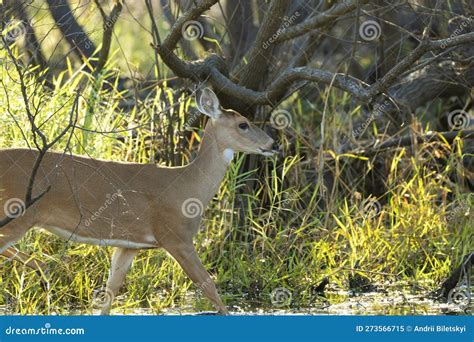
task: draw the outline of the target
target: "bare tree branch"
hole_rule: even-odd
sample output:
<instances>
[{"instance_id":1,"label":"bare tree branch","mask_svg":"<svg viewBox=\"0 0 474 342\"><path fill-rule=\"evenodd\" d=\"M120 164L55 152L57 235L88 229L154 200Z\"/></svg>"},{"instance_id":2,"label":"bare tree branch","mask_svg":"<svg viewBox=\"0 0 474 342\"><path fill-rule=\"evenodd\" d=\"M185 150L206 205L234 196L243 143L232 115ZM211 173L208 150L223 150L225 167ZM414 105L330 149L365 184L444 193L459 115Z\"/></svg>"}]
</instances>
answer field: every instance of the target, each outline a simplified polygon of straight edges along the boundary
<instances>
[{"instance_id":1,"label":"bare tree branch","mask_svg":"<svg viewBox=\"0 0 474 342\"><path fill-rule=\"evenodd\" d=\"M115 1L111 11L109 15L106 14L98 0L94 0L100 12L103 19L103 32L102 45L101 49L99 53L99 59L97 65L95 69L95 73L99 73L103 68L107 62L110 50L112 39L113 30L116 23L120 15L123 6L121 0Z\"/></svg>"},{"instance_id":2,"label":"bare tree branch","mask_svg":"<svg viewBox=\"0 0 474 342\"><path fill-rule=\"evenodd\" d=\"M386 73L383 78L376 82L369 90L367 94L368 97L373 97L379 93L384 91L396 81L402 73L412 66L419 58L429 51L465 44L470 42L474 42L474 32L471 32L452 38L437 40L423 40L411 53L395 66Z\"/></svg>"},{"instance_id":3,"label":"bare tree branch","mask_svg":"<svg viewBox=\"0 0 474 342\"><path fill-rule=\"evenodd\" d=\"M268 13L272 13L271 18L267 16L257 36L256 42L248 54L248 63L235 73L234 77L230 77L225 61L217 55L212 55L203 61L187 62L179 58L172 50L180 40L183 23L197 17L212 5L215 1L203 1L178 18L164 42L155 48L165 63L177 76L191 79L196 82L208 82L224 97L231 100L223 100L224 104L230 104L234 108L239 106L237 102L243 103L247 106L264 105L274 106L286 93L293 83L303 81L316 82L333 86L349 93L359 101L367 103L371 101L380 94L389 95L389 91L406 71L426 53L457 46L474 41L474 33L468 33L444 39L434 40L423 39L418 46L401 61L386 73L383 78L370 86L357 78L324 70L306 67L290 67L268 85L266 89L258 92L257 88L265 74L265 69L267 54L272 49L262 49L262 43L277 31L281 24L281 16L285 14L286 5L279 1L271 2ZM323 26L331 24L336 18L353 10L359 4L367 1L347 1L342 4L336 5L322 13L282 32L278 39L283 36L289 39ZM239 84L234 80L236 75L240 75Z\"/></svg>"},{"instance_id":4,"label":"bare tree branch","mask_svg":"<svg viewBox=\"0 0 474 342\"><path fill-rule=\"evenodd\" d=\"M13 65L19 77L19 81L22 99L25 109L26 114L31 126L31 131L33 135L33 141L39 153L32 168L25 194L25 204L23 210L26 210L39 200L50 190L50 186L34 197L33 193L36 177L44 157L49 149L65 136L68 131L73 129L77 121L77 112L79 97L80 94L78 92L71 110L68 125L55 137L48 144L48 139L45 134L41 131L40 127L36 122L38 108L35 108L36 112L33 112L30 103L30 95L28 95L28 87L26 81L27 73L22 66L13 53L5 37L1 36L2 42ZM4 226L16 218L16 216L8 216L1 220L0 221L0 227ZM37 137L39 137L41 141L41 146L40 144Z\"/></svg>"},{"instance_id":5,"label":"bare tree branch","mask_svg":"<svg viewBox=\"0 0 474 342\"><path fill-rule=\"evenodd\" d=\"M282 24L283 18L288 8L289 2L285 0L272 0L262 24L257 34L256 40L247 54L245 59L246 63L237 68L233 75L239 82L239 84L247 88L257 90L261 84L268 70L274 47L273 43L266 47L266 42L275 34Z\"/></svg>"},{"instance_id":6,"label":"bare tree branch","mask_svg":"<svg viewBox=\"0 0 474 342\"><path fill-rule=\"evenodd\" d=\"M370 147L361 150L348 152L354 154L367 155L371 155L389 149L410 146L416 142L417 144L434 142L435 141L443 141L445 140L451 143L457 138L464 139L474 139L474 130L464 130L462 131L439 132L420 135L414 135L410 134L402 137L396 137L385 141L380 144L376 144Z\"/></svg>"},{"instance_id":7,"label":"bare tree branch","mask_svg":"<svg viewBox=\"0 0 474 342\"><path fill-rule=\"evenodd\" d=\"M343 15L353 11L356 7L369 2L368 0L349 0L339 4L335 5L328 10L313 17L297 25L288 28L277 38L276 42L282 42L294 38L330 24L335 20Z\"/></svg>"},{"instance_id":8,"label":"bare tree branch","mask_svg":"<svg viewBox=\"0 0 474 342\"><path fill-rule=\"evenodd\" d=\"M192 7L186 12L178 18L172 27L170 32L160 47L164 51L168 51L170 52L174 50L182 36L182 29L186 22L197 19L203 12L207 10L215 4L219 0L203 0L196 5Z\"/></svg>"},{"instance_id":9,"label":"bare tree branch","mask_svg":"<svg viewBox=\"0 0 474 342\"><path fill-rule=\"evenodd\" d=\"M90 59L96 50L96 46L90 39L81 26L79 25L74 16L73 11L66 0L47 0L47 3L50 9L50 12L56 24L75 53L80 59ZM95 60L90 62L90 63L94 69L96 65Z\"/></svg>"}]
</instances>

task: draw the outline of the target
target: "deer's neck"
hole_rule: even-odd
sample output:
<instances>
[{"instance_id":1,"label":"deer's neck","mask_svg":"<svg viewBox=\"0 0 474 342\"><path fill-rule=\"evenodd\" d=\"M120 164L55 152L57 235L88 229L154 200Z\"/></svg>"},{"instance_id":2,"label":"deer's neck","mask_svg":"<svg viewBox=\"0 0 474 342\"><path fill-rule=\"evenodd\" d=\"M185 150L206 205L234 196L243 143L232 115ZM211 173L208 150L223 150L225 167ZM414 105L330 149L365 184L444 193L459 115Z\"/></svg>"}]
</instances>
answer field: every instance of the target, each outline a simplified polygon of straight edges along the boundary
<instances>
[{"instance_id":1,"label":"deer's neck","mask_svg":"<svg viewBox=\"0 0 474 342\"><path fill-rule=\"evenodd\" d=\"M207 205L219 189L221 183L225 175L227 168L231 161L233 156L233 151L219 146L216 133L216 129L210 120L206 126L200 147L197 155L193 162L188 166L192 174L197 178L195 192L196 190L196 197L199 197L204 205L207 206Z\"/></svg>"}]
</instances>

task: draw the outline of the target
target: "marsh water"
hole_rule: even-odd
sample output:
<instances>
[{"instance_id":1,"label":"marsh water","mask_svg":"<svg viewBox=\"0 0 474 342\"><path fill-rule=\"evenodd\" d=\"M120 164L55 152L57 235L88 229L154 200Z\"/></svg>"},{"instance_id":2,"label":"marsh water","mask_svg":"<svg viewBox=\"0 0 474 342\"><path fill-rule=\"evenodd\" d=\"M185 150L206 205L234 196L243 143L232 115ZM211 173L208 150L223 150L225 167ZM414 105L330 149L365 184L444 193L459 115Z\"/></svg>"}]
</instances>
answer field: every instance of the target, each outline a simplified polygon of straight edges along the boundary
<instances>
[{"instance_id":1,"label":"marsh water","mask_svg":"<svg viewBox=\"0 0 474 342\"><path fill-rule=\"evenodd\" d=\"M472 316L474 312L474 288L471 283L470 291L467 291L462 303L455 303L434 298L429 292L417 286L404 284L376 285L370 292L356 293L329 287L325 290L324 295L316 295L309 299L304 299L296 292L291 292L283 288L278 288L281 292L271 298L253 298L245 293L237 295L228 293L222 293L231 315L467 315ZM181 298L174 307L159 310L155 308L127 309L121 309L127 298L126 292L116 298L115 310L111 311L113 315L212 315L216 314L209 302L198 292L189 291L185 298ZM70 309L68 313L52 310L52 314L65 314L76 315L91 314L98 315L101 308L93 307L87 311ZM0 315L19 314L4 306L0 306Z\"/></svg>"},{"instance_id":2,"label":"marsh water","mask_svg":"<svg viewBox=\"0 0 474 342\"><path fill-rule=\"evenodd\" d=\"M388 286L378 286L375 291L358 294L334 289L330 289L322 296L316 296L310 305L298 306L297 295L292 294L286 298L287 303L272 303L242 298L233 298L224 294L231 315L473 315L474 306L473 300L474 290L471 286L470 303L456 304L434 299L422 290L404 285L397 284ZM156 314L173 315L209 315L216 314L205 299L199 294L190 292L185 301L190 304L175 308L166 309L159 312L152 309L143 309L122 311L118 310L114 311L115 314L150 315Z\"/></svg>"}]
</instances>

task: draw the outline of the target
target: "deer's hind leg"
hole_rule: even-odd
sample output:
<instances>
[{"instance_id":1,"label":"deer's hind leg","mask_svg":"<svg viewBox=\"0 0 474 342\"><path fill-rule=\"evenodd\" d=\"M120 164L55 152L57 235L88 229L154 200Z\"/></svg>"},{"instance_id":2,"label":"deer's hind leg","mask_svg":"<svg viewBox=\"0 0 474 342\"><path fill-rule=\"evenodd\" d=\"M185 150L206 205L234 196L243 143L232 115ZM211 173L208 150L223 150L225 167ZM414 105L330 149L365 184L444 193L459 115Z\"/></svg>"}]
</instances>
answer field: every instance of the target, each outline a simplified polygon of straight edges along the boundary
<instances>
[{"instance_id":1,"label":"deer's hind leg","mask_svg":"<svg viewBox=\"0 0 474 342\"><path fill-rule=\"evenodd\" d=\"M109 276L106 287L101 310L101 315L109 315L113 302L116 295L120 289L124 281L125 277L129 270L132 264L133 258L138 254L140 250L136 249L132 249L117 247L114 251L111 262L111 267L109 272Z\"/></svg>"}]
</instances>

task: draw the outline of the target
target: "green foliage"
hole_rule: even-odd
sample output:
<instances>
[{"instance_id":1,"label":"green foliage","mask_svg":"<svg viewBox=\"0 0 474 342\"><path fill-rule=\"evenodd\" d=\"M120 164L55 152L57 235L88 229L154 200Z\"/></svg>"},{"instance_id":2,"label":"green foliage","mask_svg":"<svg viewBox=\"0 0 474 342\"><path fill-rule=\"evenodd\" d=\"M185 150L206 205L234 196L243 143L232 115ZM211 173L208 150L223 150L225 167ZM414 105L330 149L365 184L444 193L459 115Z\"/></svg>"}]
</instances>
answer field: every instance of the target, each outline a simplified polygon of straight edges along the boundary
<instances>
[{"instance_id":1,"label":"green foliage","mask_svg":"<svg viewBox=\"0 0 474 342\"><path fill-rule=\"evenodd\" d=\"M416 283L424 293L435 288L455 263L459 263L463 255L473 250L472 198L462 194L456 186L447 187L450 175L463 158L458 141L451 145L443 143L433 149L445 151L448 158L445 165L435 170L431 168L432 156L416 151L399 150L391 156L386 187L389 191L378 199L366 198L352 186L345 192L322 188L321 181L308 181L304 174L313 163L318 171L319 156L313 160L311 143L321 138L319 127L323 107L310 107L301 99L293 98L292 115L296 142L290 151L285 134L281 134L284 151L282 159L258 159L258 169L241 173L245 156L239 156L230 168L219 192L205 214L202 230L195 241L201 259L214 276L227 304L271 307L270 295L275 288L285 287L293 293L292 307L307 307L315 304L310 290L328 276L332 290L348 290L348 279L355 274L366 276L373 283ZM54 78L52 90L45 86L28 88L30 100L38 109L36 121L45 123L40 127L48 137L55 137L67 124L74 92L81 86L82 92L77 126L68 147L66 137L54 149L87 154L91 157L145 163L152 161L168 165L186 164L195 150L199 129L184 131L193 100L160 84L145 101L140 101L127 111L121 105L131 99L117 89L110 66L99 78L69 69ZM18 248L49 264L50 290L43 291L39 275L18 263L0 259L0 305L7 312L26 314L67 313L92 313L94 292L103 287L107 278L111 249L67 243L50 234L32 231L18 243ZM210 304L197 295L194 287L177 264L163 251L143 251L136 259L116 304L116 310L128 313L147 307L154 313L165 312L168 308L211 309ZM4 87L0 95L0 148L26 146L32 139L15 70L2 59L1 74ZM331 92L325 100L327 113L335 113L351 99ZM373 160L352 155L338 155L328 149L342 169L348 160L357 159L369 169ZM28 84L40 83L34 70L28 70ZM254 182L253 192L239 195L240 190L249 182ZM337 117L327 125L328 142L334 131ZM343 185L342 173L336 173L336 184ZM378 207L375 213L367 208L374 204ZM451 203L442 194L452 197ZM245 210L241 218L238 210Z\"/></svg>"}]
</instances>

